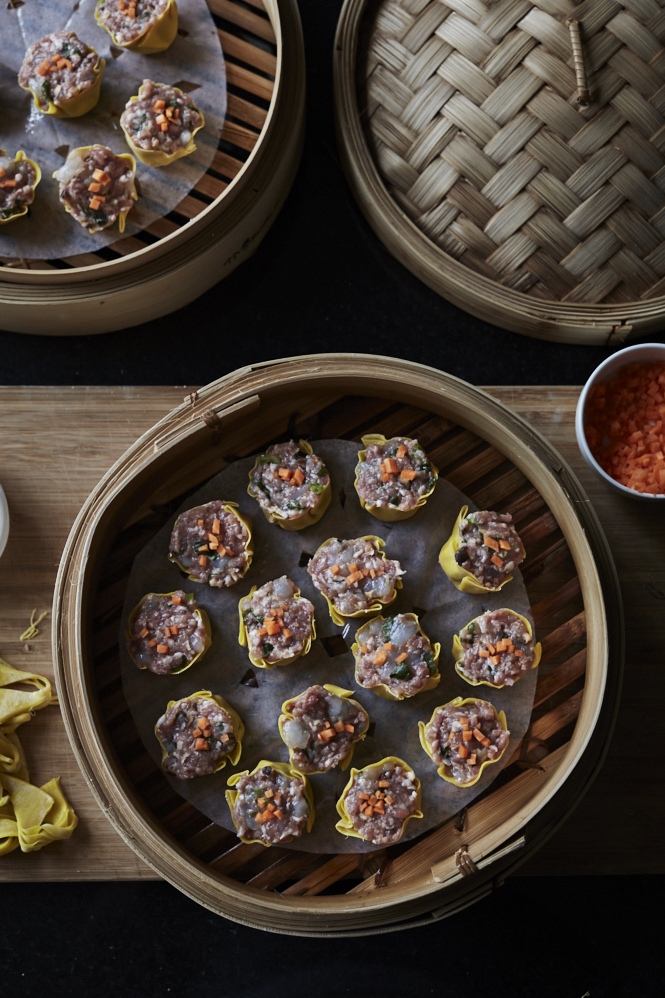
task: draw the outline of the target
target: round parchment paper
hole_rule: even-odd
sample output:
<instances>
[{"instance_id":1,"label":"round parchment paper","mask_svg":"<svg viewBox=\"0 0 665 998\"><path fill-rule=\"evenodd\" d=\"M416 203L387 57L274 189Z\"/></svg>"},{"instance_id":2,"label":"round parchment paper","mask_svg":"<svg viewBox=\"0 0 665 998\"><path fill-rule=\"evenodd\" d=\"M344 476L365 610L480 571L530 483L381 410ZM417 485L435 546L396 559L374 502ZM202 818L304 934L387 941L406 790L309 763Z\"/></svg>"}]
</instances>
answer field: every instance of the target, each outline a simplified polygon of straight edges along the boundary
<instances>
[{"instance_id":1,"label":"round parchment paper","mask_svg":"<svg viewBox=\"0 0 665 998\"><path fill-rule=\"evenodd\" d=\"M239 765L209 776L180 781L164 774L177 792L218 825L234 830L224 795L228 777L235 771L252 770L260 759L288 761L288 750L278 734L277 722L282 702L313 684L332 683L352 690L375 724L372 736L357 744L352 764L356 769L392 754L407 760L421 781L423 819L409 822L403 840L410 839L450 817L480 794L497 775L503 763L488 766L477 784L465 791L443 781L419 744L417 721L429 719L434 709L457 696L478 696L505 711L512 740L502 759L507 760L528 727L538 670L532 670L511 688L472 687L455 674L451 652L453 634L482 611L506 606L530 619L529 603L519 571L501 593L476 596L459 593L438 566L438 552L452 529L461 506L470 500L441 478L427 504L413 518L393 525L382 523L361 509L353 484L358 445L344 440L313 442L314 451L323 458L332 478L332 501L321 522L300 532L289 532L268 523L246 489L254 457L235 462L191 496L182 510L216 499L235 501L253 523L254 560L244 580L223 591L189 581L167 559L172 521L162 529L135 559L127 590L120 638L123 691L144 746L158 764L162 755L153 728L169 701L206 688L226 698L242 717L246 730ZM396 599L384 615L416 611L429 638L442 644L439 666L442 677L438 688L394 704L356 686L351 645L360 619L341 629L331 622L324 598L313 585L306 569L307 560L327 537L351 538L368 534L384 537L386 556L399 560L406 573ZM212 620L212 648L189 670L177 676L161 676L136 668L126 651L124 630L130 611L147 592L169 592L179 588L193 592ZM255 585L259 586L285 573L315 605L317 637L308 656L289 665L269 670L252 669L246 650L238 644L238 601ZM290 848L321 853L372 851L378 847L340 834L333 828L338 818L335 804L350 776L339 770L311 777L317 816L311 832L292 842ZM253 673L259 686L246 685Z\"/></svg>"},{"instance_id":2,"label":"round parchment paper","mask_svg":"<svg viewBox=\"0 0 665 998\"><path fill-rule=\"evenodd\" d=\"M102 232L90 234L65 211L58 198L58 183L51 175L63 165L69 149L95 144L105 144L117 154L130 152L120 125L120 116L129 98L137 94L144 77L188 91L205 116L205 126L195 137L197 151L159 170L137 162L140 195L128 215L124 236L132 236L176 208L210 166L218 146L227 104L225 64L217 30L205 0L177 0L179 31L172 45L165 52L147 56L114 46L110 35L96 24L94 14L97 0L24 0L19 6L0 2L0 101L2 108L0 146L13 157L19 149L39 164L43 175L28 215L0 228L0 256L18 256L48 260L89 252L121 239L117 223ZM106 60L98 105L82 117L65 119L43 114L34 107L33 95L20 88L16 79L28 46L57 30L72 30Z\"/></svg>"}]
</instances>

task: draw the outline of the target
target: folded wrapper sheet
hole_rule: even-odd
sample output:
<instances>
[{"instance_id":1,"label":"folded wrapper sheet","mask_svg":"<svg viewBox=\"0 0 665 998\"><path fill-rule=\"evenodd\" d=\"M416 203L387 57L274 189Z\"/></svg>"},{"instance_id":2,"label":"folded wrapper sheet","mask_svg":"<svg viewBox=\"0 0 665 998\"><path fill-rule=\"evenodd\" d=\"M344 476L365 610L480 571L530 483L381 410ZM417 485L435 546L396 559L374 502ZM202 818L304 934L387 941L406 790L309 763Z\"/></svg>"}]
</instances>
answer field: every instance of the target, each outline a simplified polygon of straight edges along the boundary
<instances>
[{"instance_id":1,"label":"folded wrapper sheet","mask_svg":"<svg viewBox=\"0 0 665 998\"><path fill-rule=\"evenodd\" d=\"M476 785L466 790L445 783L420 745L418 721L429 721L434 709L458 696L469 697L469 686L456 674L451 653L453 635L482 611L508 606L529 618L529 603L520 573L499 593L476 596L458 592L439 567L438 552L450 533L461 506L471 502L442 478L427 503L415 516L403 522L381 523L361 508L354 487L358 444L340 440L313 442L314 451L322 457L332 477L332 503L320 522L300 532L288 532L268 523L246 490L254 457L235 462L187 499L182 510L215 499L237 501L240 512L252 518L254 561L246 576L232 588L217 590L185 580L167 557L174 516L136 558L130 576L119 638L125 696L144 746L159 766L161 752L152 729L168 702L204 687L225 697L241 717L246 728L242 754L237 766L213 775L183 781L166 776L178 793L219 825L234 830L224 796L227 778L234 772L252 770L261 758L288 761L288 750L277 730L282 704L311 685L331 683L351 690L373 723L366 738L356 746L353 763L358 770L387 756L398 756L410 764L421 782L423 819L408 823L403 839L410 839L454 815L487 788L503 766L503 761L486 769ZM385 555L399 560L405 572L402 588L383 615L416 612L431 642L441 642L439 686L396 704L355 685L352 646L356 630L366 621L361 618L339 627L332 622L324 596L314 587L306 569L307 559L329 537L352 538L375 533L386 540ZM136 669L126 652L124 630L129 612L146 592L170 592L183 585L211 616L212 647L190 671L177 676L159 676ZM269 670L252 668L246 649L238 644L238 601L253 588L286 573L315 606L317 638L309 654L287 666ZM292 842L287 848L322 853L372 851L377 846L340 835L334 828L339 816L335 807L349 776L338 768L331 773L311 776L317 817L311 832ZM507 760L528 727L538 670L532 670L510 689L482 691L482 697L505 712L512 739L503 759Z\"/></svg>"},{"instance_id":2,"label":"folded wrapper sheet","mask_svg":"<svg viewBox=\"0 0 665 998\"><path fill-rule=\"evenodd\" d=\"M124 236L134 235L174 209L208 169L217 150L227 103L225 65L217 31L205 0L178 0L179 32L169 50L149 57L113 46L111 36L96 24L94 14L97 0L25 0L21 6L0 3L0 100L3 116L0 145L12 156L20 149L39 164L43 177L28 215L2 227L0 234L0 257L55 259L93 251L121 239L117 224L101 232L89 235L65 210L58 199L58 183L51 175L64 164L68 150L99 143L119 154L130 152L120 126L120 117L130 97L136 95L144 78L177 86L189 94L205 116L205 127L196 133L196 152L162 169L137 164L140 196L127 218ZM32 95L19 87L17 76L28 46L56 30L72 30L105 60L99 104L80 118L63 119L43 114L34 107Z\"/></svg>"}]
</instances>

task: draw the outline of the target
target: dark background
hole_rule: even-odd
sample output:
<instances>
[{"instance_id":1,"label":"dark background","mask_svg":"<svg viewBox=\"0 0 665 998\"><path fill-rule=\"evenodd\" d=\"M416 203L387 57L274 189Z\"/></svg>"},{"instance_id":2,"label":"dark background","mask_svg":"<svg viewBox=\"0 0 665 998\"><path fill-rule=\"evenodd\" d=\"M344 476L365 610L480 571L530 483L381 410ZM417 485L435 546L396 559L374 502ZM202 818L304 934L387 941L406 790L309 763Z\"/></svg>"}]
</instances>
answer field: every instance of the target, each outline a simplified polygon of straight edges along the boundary
<instances>
[{"instance_id":1,"label":"dark background","mask_svg":"<svg viewBox=\"0 0 665 998\"><path fill-rule=\"evenodd\" d=\"M265 934L217 918L164 883L3 884L0 923L0 986L4 993L74 995L162 996L184 990L218 998L257 998L280 991L289 995L381 994L571 998L638 995L657 984L663 919L659 906L664 877L626 877L618 869L614 877L527 877L510 879L498 892L450 919L403 933L351 940L312 940ZM90 337L59 338L0 332L0 379L4 384L61 385L202 384L258 360L333 350L388 354L435 366L475 384L582 384L611 349L550 343L509 333L469 316L435 295L389 256L360 215L339 168L333 128L331 55L340 0L300 0L308 64L308 107L305 151L296 183L281 213L254 256L224 281L181 312L129 330ZM647 340L665 342L663 332Z\"/></svg>"}]
</instances>

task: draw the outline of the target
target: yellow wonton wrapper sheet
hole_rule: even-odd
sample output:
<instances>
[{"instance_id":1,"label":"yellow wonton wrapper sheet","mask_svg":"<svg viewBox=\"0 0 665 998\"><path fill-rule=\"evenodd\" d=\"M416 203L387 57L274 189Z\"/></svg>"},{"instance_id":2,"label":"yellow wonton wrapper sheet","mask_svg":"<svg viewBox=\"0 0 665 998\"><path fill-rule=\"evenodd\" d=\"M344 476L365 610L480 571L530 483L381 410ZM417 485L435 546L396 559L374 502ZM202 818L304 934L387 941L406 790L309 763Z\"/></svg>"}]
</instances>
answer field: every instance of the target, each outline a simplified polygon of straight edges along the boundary
<instances>
[{"instance_id":1,"label":"yellow wonton wrapper sheet","mask_svg":"<svg viewBox=\"0 0 665 998\"><path fill-rule=\"evenodd\" d=\"M62 792L59 777L53 779L40 788L6 774L1 774L0 781L13 809L15 818L0 817L0 855L13 850L18 845L23 852L37 851L53 841L69 838L78 824L78 819Z\"/></svg>"},{"instance_id":2,"label":"yellow wonton wrapper sheet","mask_svg":"<svg viewBox=\"0 0 665 998\"><path fill-rule=\"evenodd\" d=\"M204 116L201 110L197 106L197 111L201 118L201 124L192 132L189 142L174 152L169 154L158 149L146 150L137 145L121 120L121 126L128 144L133 153L143 164L153 167L161 167L166 166L173 162L194 152L197 148L193 138L196 134L205 124ZM140 85L138 95L131 97L129 103L139 100L143 92L143 85ZM176 87L172 87L176 92L182 94L182 90Z\"/></svg>"},{"instance_id":3,"label":"yellow wonton wrapper sheet","mask_svg":"<svg viewBox=\"0 0 665 998\"><path fill-rule=\"evenodd\" d=\"M145 55L149 55L165 51L172 43L178 30L178 14L175 0L170 0L164 12L141 34L129 43L119 42L105 25L99 14L99 2L95 12L95 19L98 25L110 35L114 45Z\"/></svg>"},{"instance_id":4,"label":"yellow wonton wrapper sheet","mask_svg":"<svg viewBox=\"0 0 665 998\"><path fill-rule=\"evenodd\" d=\"M199 608L193 613L203 621L205 629L205 639L203 648L189 663L174 670L170 673L165 675L176 675L185 671L195 664L205 653L209 648L211 644L211 627L209 617L205 610ZM128 628L125 634L127 645L127 652L134 663L139 669L146 670L147 666L140 665L132 656L130 647L133 639L132 634L132 628L137 616L140 612L143 602L151 596L166 597L172 597L177 590L172 592L163 594L153 593L146 594L132 611L128 619Z\"/></svg>"},{"instance_id":5,"label":"yellow wonton wrapper sheet","mask_svg":"<svg viewBox=\"0 0 665 998\"><path fill-rule=\"evenodd\" d=\"M14 731L20 725L30 720L32 713L48 705L56 699L52 695L50 682L43 676L14 669L4 659L0 658L0 732L6 733ZM35 692L7 688L15 684L23 684L35 687Z\"/></svg>"},{"instance_id":6,"label":"yellow wonton wrapper sheet","mask_svg":"<svg viewBox=\"0 0 665 998\"><path fill-rule=\"evenodd\" d=\"M396 597L398 589L402 588L401 576L395 579L395 586L389 599L384 601L376 599L368 608L356 611L351 614L342 614L333 604L327 595L321 593L327 602L331 619L339 626L344 626L349 618L357 618L373 616L392 603ZM386 542L382 538L375 535L363 535L360 539L372 541L377 551L385 560L389 560L383 552ZM316 551L314 557L334 539L329 537Z\"/></svg>"},{"instance_id":7,"label":"yellow wonton wrapper sheet","mask_svg":"<svg viewBox=\"0 0 665 998\"><path fill-rule=\"evenodd\" d=\"M430 462L431 475L434 480L434 484L418 501L415 507L409 510L403 510L395 506L381 507L368 504L360 495L358 491L359 472L360 466L366 459L366 449L373 444L384 445L394 438L386 438L382 433L366 434L361 438L364 448L358 452L359 462L357 466L354 485L361 506L374 517L384 522L393 522L410 518L425 504L434 491L438 477L438 469ZM403 439L413 442L415 438L401 437Z\"/></svg>"},{"instance_id":8,"label":"yellow wonton wrapper sheet","mask_svg":"<svg viewBox=\"0 0 665 998\"><path fill-rule=\"evenodd\" d=\"M248 533L248 538L245 544L245 550L247 554L247 560L244 571L240 577L244 577L251 565L253 556L253 549L251 545L252 539L252 527L251 520L246 516L237 511L238 504L234 502L223 502L223 510L234 515L245 527ZM189 571L178 559L175 555L169 553L169 561L176 564L184 573ZM192 575L188 575L188 580L202 584L206 584ZM187 510L176 519L173 529L174 530L181 517L191 510ZM207 503L201 506L208 505Z\"/></svg>"},{"instance_id":9,"label":"yellow wonton wrapper sheet","mask_svg":"<svg viewBox=\"0 0 665 998\"><path fill-rule=\"evenodd\" d=\"M307 776L290 767L287 763L275 762L261 759L251 772L246 771L233 774L228 781L228 787L235 787L242 777L248 775L252 776L265 766L271 767L289 778L296 778L302 780L304 784L304 793L309 805L309 815L305 826L308 833L311 829L315 818L315 811L312 791ZM233 809L239 792L232 789L227 789L225 795L228 806L231 812L232 820L237 832L238 828L237 824L233 818ZM246 844L251 844L259 842L268 849L271 844L255 838L250 839L238 836Z\"/></svg>"},{"instance_id":10,"label":"yellow wonton wrapper sheet","mask_svg":"<svg viewBox=\"0 0 665 998\"><path fill-rule=\"evenodd\" d=\"M137 200L138 196L135 185L136 162L134 158L130 153L125 154L116 154L119 159L127 162L131 169L132 177L128 184L129 192L133 200ZM71 158L80 155L82 159L85 153L89 151L93 146L76 147L68 153L66 163ZM124 232L127 214L128 215L131 210L131 207L119 213L117 220L120 233ZM107 228L111 228L111 226L99 226L95 228L89 228L84 226L79 222L84 230L91 234L102 231ZM60 202L68 213L71 213L71 207L62 201ZM61 168L52 174L52 177L59 180L59 175Z\"/></svg>"},{"instance_id":11,"label":"yellow wonton wrapper sheet","mask_svg":"<svg viewBox=\"0 0 665 998\"><path fill-rule=\"evenodd\" d=\"M366 721L360 738L353 742L348 753L338 764L340 770L345 771L351 762L357 742L364 739L370 723L369 716L362 706L356 700L350 699L353 691L344 689L338 686L325 683L323 687L327 692L345 699L361 710L365 716ZM282 706L282 714L279 718L278 724L280 735L286 744L283 731L283 725L288 720L292 720L294 716L291 711L294 701L302 694L298 694L285 701ZM332 771L328 770L313 771L307 772L308 776L324 774ZM293 750L289 748L289 761L294 770L293 755Z\"/></svg>"},{"instance_id":12,"label":"yellow wonton wrapper sheet","mask_svg":"<svg viewBox=\"0 0 665 998\"><path fill-rule=\"evenodd\" d=\"M103 71L106 64L104 58L100 59L99 55L92 46L88 46L97 56L97 62L93 70L95 79L92 85L85 90L62 102L54 103L53 100L49 100L47 109L44 111L40 103L44 95L20 84L23 89L33 94L35 108L41 113L61 118L70 118L79 117L91 111L97 104L99 100Z\"/></svg>"},{"instance_id":13,"label":"yellow wonton wrapper sheet","mask_svg":"<svg viewBox=\"0 0 665 998\"><path fill-rule=\"evenodd\" d=\"M449 538L441 549L439 556L439 561L441 568L458 590L466 593L479 595L490 592L499 592L508 582L512 581L513 576L508 576L499 586L494 589L482 585L472 573L456 563L455 556L461 545L461 539L459 529L461 521L467 516L468 506L462 506L452 532Z\"/></svg>"},{"instance_id":14,"label":"yellow wonton wrapper sheet","mask_svg":"<svg viewBox=\"0 0 665 998\"><path fill-rule=\"evenodd\" d=\"M365 840L363 836L355 829L353 822L346 809L346 799L353 786L356 776L366 769L378 768L389 762L401 766L409 772L413 772L412 767L402 759L394 756L388 756L377 762L364 767L360 771L352 767L349 780L336 806L338 812L341 816L335 827L340 833L348 837L354 837ZM415 777L417 793L416 802L416 810L404 820L400 834L401 839L407 824L412 818L423 818L423 813L421 809L421 784L419 779Z\"/></svg>"},{"instance_id":15,"label":"yellow wonton wrapper sheet","mask_svg":"<svg viewBox=\"0 0 665 998\"><path fill-rule=\"evenodd\" d=\"M287 665L308 654L316 637L315 619L313 615L311 632L300 653L274 662L269 662L265 658L255 659L249 651L248 656L252 664L256 667L264 669L272 669L278 666ZM238 643L244 647L249 647L249 640L243 614L243 602L249 601L259 587L253 586L248 595L240 600L238 605L239 623ZM300 595L300 589L296 587L294 598L301 601L310 601Z\"/></svg>"},{"instance_id":16,"label":"yellow wonton wrapper sheet","mask_svg":"<svg viewBox=\"0 0 665 998\"><path fill-rule=\"evenodd\" d=\"M222 709L228 713L231 718L236 739L236 744L233 751L223 756L213 772L217 772L224 768L229 760L234 767L238 762L242 751L242 740L245 730L243 722L237 713L224 698L218 695L214 695L209 691L198 691L176 701L172 700L167 705L165 713L174 706L186 700L199 699L213 701ZM165 770L164 763L169 754L159 736L156 724L155 726L155 735L160 743L162 754L161 765Z\"/></svg>"},{"instance_id":17,"label":"yellow wonton wrapper sheet","mask_svg":"<svg viewBox=\"0 0 665 998\"><path fill-rule=\"evenodd\" d=\"M329 506L331 498L331 480L329 475L329 481L321 494L315 506L304 510L293 517L289 517L276 507L267 509L259 503L260 508L268 521L277 524L285 530L294 531L303 529L314 524L320 520ZM249 474L250 484L247 489L248 494L256 500L256 496L251 492L251 483L263 455L258 455L255 463ZM299 443L300 450L308 454L314 454L310 443L300 438Z\"/></svg>"},{"instance_id":18,"label":"yellow wonton wrapper sheet","mask_svg":"<svg viewBox=\"0 0 665 998\"><path fill-rule=\"evenodd\" d=\"M496 689L503 689L506 684L498 685L490 683L484 680L476 682L468 678L461 670L460 664L464 656L465 651L458 634L455 634L453 639L452 650L453 657L455 661L455 668L460 677L473 686L486 685ZM507 608L500 608L518 618L523 622L527 629L529 634L533 637L533 631L530 623L527 618ZM535 669L539 664L542 654L542 647L539 641L534 646L534 662L530 669ZM485 614L481 614L465 625L464 629ZM517 682L523 676L520 676L514 681Z\"/></svg>"},{"instance_id":19,"label":"yellow wonton wrapper sheet","mask_svg":"<svg viewBox=\"0 0 665 998\"><path fill-rule=\"evenodd\" d=\"M24 161L31 164L35 170L35 174L34 191L42 178L41 169L37 163L25 156L24 152L19 150L13 160L18 163ZM6 218L2 218L2 214L0 211L0 225L8 224L18 218L22 217L27 214L29 205L32 201L23 204L20 209ZM6 155L5 151L0 148L0 155Z\"/></svg>"},{"instance_id":20,"label":"yellow wonton wrapper sheet","mask_svg":"<svg viewBox=\"0 0 665 998\"><path fill-rule=\"evenodd\" d=\"M441 675L438 669L438 661L440 654L441 646L439 642L430 645L432 649L432 657L437 669L429 678L420 690L411 695L397 694L385 684L379 684L373 687L364 686L361 682L358 675L358 667L362 642L362 634L364 630L371 622L369 621L356 632L354 643L351 649L354 656L355 666L355 681L361 688L369 690L383 699L397 702L411 697L435 688L440 683ZM416 621L420 633L427 641L431 641L421 627L417 614L405 612L404 616ZM384 620L386 618L380 617L378 619Z\"/></svg>"},{"instance_id":21,"label":"yellow wonton wrapper sheet","mask_svg":"<svg viewBox=\"0 0 665 998\"><path fill-rule=\"evenodd\" d=\"M487 701L481 701L477 698L468 698L456 697L448 703L435 708L428 723L420 721L418 725L421 745L428 756L434 761L431 749L426 737L427 731L434 721L437 711L449 706L459 707L467 704L481 702L491 707L503 730L507 731L506 715L503 710L498 713L491 703ZM488 766L499 761L505 752L509 743L506 744L500 754L495 759L486 759L481 765L478 773L474 779L465 783L461 783L448 774L452 768L443 764L437 768L438 775L447 782L463 789L473 786L480 778L484 769Z\"/></svg>"}]
</instances>

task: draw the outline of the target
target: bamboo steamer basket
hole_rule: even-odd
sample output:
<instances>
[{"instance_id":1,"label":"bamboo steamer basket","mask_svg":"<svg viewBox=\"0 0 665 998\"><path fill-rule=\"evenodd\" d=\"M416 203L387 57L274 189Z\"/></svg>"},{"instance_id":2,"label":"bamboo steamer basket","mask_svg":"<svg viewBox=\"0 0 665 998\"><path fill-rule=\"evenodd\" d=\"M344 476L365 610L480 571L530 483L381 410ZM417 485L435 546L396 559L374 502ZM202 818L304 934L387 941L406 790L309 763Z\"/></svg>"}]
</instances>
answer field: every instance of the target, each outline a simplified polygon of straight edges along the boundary
<instances>
[{"instance_id":1,"label":"bamboo steamer basket","mask_svg":"<svg viewBox=\"0 0 665 998\"><path fill-rule=\"evenodd\" d=\"M224 53L229 87L227 114L218 150L208 171L170 215L159 219L144 233L118 240L101 253L91 252L56 261L2 258L0 272L0 321L4 329L26 333L58 335L101 333L136 325L180 309L227 275L254 252L277 215L291 187L301 155L304 123L305 72L302 33L296 0L206 0L216 23Z\"/></svg>"},{"instance_id":2,"label":"bamboo steamer basket","mask_svg":"<svg viewBox=\"0 0 665 998\"><path fill-rule=\"evenodd\" d=\"M334 56L336 121L339 147L347 179L368 222L392 254L435 292L480 318L519 333L560 342L614 345L662 328L665 308L665 59L662 4L588 0L578 6L566 0L345 0L338 26Z\"/></svg>"},{"instance_id":3,"label":"bamboo steamer basket","mask_svg":"<svg viewBox=\"0 0 665 998\"><path fill-rule=\"evenodd\" d=\"M623 638L620 592L611 556L597 519L577 480L551 445L520 418L484 392L432 368L386 357L354 354L319 354L260 364L237 371L188 396L181 405L140 438L107 473L81 509L64 550L55 590L53 656L63 717L74 752L96 800L127 844L165 879L210 910L242 923L278 932L317 936L384 932L446 916L486 894L539 847L575 806L601 765L613 725L621 681ZM134 556L193 489L233 461L287 435L358 438L368 430L418 436L442 474L483 508L510 509L529 553L523 573L547 670L538 683L530 730L488 792L448 822L410 842L373 854L344 853L330 858L242 842L178 797L142 746L121 691L118 640L125 586Z\"/></svg>"}]
</instances>

